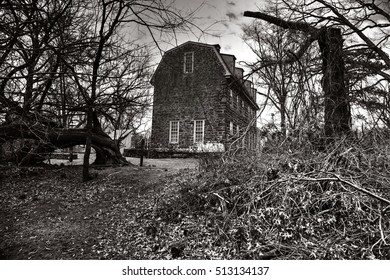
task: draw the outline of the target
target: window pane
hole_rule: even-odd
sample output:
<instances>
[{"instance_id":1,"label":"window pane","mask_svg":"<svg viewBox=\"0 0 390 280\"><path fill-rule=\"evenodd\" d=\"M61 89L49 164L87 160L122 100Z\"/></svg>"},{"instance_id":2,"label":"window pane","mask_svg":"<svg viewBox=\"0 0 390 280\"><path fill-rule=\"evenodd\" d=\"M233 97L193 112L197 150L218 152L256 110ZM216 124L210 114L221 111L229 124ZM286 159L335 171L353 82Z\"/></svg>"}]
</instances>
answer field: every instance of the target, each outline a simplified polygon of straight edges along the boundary
<instances>
[{"instance_id":1,"label":"window pane","mask_svg":"<svg viewBox=\"0 0 390 280\"><path fill-rule=\"evenodd\" d=\"M194 121L194 142L197 143L203 143L204 139L204 121L202 120L198 120Z\"/></svg>"},{"instance_id":2,"label":"window pane","mask_svg":"<svg viewBox=\"0 0 390 280\"><path fill-rule=\"evenodd\" d=\"M170 124L170 137L169 142L172 143L178 143L179 137L179 122L177 121L172 121Z\"/></svg>"}]
</instances>

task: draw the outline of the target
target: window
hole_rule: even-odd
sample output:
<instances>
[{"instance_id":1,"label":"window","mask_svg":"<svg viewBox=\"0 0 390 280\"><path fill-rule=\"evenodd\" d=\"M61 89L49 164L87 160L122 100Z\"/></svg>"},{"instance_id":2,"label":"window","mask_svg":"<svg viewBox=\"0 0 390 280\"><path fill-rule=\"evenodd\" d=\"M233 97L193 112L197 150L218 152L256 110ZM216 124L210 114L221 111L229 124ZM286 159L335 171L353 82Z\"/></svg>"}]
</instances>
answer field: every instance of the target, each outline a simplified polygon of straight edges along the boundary
<instances>
[{"instance_id":1,"label":"window","mask_svg":"<svg viewBox=\"0 0 390 280\"><path fill-rule=\"evenodd\" d=\"M194 123L194 143L203 143L204 139L204 120L195 120Z\"/></svg>"},{"instance_id":2,"label":"window","mask_svg":"<svg viewBox=\"0 0 390 280\"><path fill-rule=\"evenodd\" d=\"M232 121L230 121L230 135L233 135L234 133L234 125Z\"/></svg>"},{"instance_id":3,"label":"window","mask_svg":"<svg viewBox=\"0 0 390 280\"><path fill-rule=\"evenodd\" d=\"M236 132L238 136L240 132L240 128L239 125L236 125Z\"/></svg>"},{"instance_id":4,"label":"window","mask_svg":"<svg viewBox=\"0 0 390 280\"><path fill-rule=\"evenodd\" d=\"M170 124L169 142L170 143L178 143L179 141L179 121L171 121Z\"/></svg>"},{"instance_id":5,"label":"window","mask_svg":"<svg viewBox=\"0 0 390 280\"><path fill-rule=\"evenodd\" d=\"M191 73L193 72L194 60L194 53L192 52L188 52L184 54L184 73Z\"/></svg>"}]
</instances>

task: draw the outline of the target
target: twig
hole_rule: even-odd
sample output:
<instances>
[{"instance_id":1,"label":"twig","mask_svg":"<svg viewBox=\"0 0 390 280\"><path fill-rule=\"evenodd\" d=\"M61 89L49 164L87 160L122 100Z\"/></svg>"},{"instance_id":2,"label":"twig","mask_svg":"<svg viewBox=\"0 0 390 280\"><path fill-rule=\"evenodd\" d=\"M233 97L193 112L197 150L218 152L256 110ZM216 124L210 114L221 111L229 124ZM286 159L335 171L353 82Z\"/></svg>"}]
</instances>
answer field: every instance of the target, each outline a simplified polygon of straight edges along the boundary
<instances>
[{"instance_id":1,"label":"twig","mask_svg":"<svg viewBox=\"0 0 390 280\"><path fill-rule=\"evenodd\" d=\"M217 193L213 192L212 194L218 197L218 198L226 203L230 204L230 202L226 199L221 196Z\"/></svg>"},{"instance_id":2,"label":"twig","mask_svg":"<svg viewBox=\"0 0 390 280\"><path fill-rule=\"evenodd\" d=\"M107 176L107 178L108 178L113 175L121 172L122 171L119 171L112 173Z\"/></svg>"},{"instance_id":3,"label":"twig","mask_svg":"<svg viewBox=\"0 0 390 280\"><path fill-rule=\"evenodd\" d=\"M382 214L383 214L389 210L390 209L390 205L388 206L382 210Z\"/></svg>"},{"instance_id":4,"label":"twig","mask_svg":"<svg viewBox=\"0 0 390 280\"><path fill-rule=\"evenodd\" d=\"M386 242L382 227L382 216L380 215L378 224L380 232L381 238L384 244L387 245L388 245Z\"/></svg>"},{"instance_id":5,"label":"twig","mask_svg":"<svg viewBox=\"0 0 390 280\"><path fill-rule=\"evenodd\" d=\"M389 205L390 205L390 201L371 192L354 184L351 182L343 179L338 176L339 175L333 174L336 178L331 178L327 177L321 178L309 178L305 177L299 178L292 178L293 180L300 181L304 181L319 182L323 181L334 182L340 182L345 184L353 188L366 194L383 202Z\"/></svg>"}]
</instances>

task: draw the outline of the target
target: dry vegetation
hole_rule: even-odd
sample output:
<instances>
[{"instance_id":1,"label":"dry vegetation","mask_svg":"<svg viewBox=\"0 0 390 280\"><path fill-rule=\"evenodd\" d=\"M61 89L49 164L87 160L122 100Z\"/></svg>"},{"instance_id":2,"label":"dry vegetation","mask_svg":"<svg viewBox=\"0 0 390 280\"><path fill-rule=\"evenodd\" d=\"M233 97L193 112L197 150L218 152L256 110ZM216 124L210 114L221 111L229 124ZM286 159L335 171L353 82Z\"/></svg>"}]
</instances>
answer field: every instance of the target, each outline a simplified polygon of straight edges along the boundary
<instances>
[{"instance_id":1,"label":"dry vegetation","mask_svg":"<svg viewBox=\"0 0 390 280\"><path fill-rule=\"evenodd\" d=\"M321 151L309 143L286 142L273 145L269 143L261 155L249 155L243 152L232 156L201 158L199 168L171 171L155 168L118 167L96 170L97 178L91 182L83 183L79 182L80 167L64 167L16 169L12 168L2 169L0 195L1 209L0 246L1 258L10 259L243 259L390 259L390 201L389 177L390 137L384 133L372 133L358 140L344 139Z\"/></svg>"},{"instance_id":2,"label":"dry vegetation","mask_svg":"<svg viewBox=\"0 0 390 280\"><path fill-rule=\"evenodd\" d=\"M202 256L233 259L390 259L390 228L389 217L390 213L389 134L373 133L358 140L344 139L319 152L309 143L296 143L287 142L277 145L267 145L267 151L259 156L249 156L244 154L233 157L224 157L218 160L203 160L203 172L182 176L174 185L178 194L175 200L170 196L169 207L184 217L188 215L198 217L199 231L189 239L203 240L204 252L211 252ZM169 208L165 206L161 211L163 216Z\"/></svg>"}]
</instances>

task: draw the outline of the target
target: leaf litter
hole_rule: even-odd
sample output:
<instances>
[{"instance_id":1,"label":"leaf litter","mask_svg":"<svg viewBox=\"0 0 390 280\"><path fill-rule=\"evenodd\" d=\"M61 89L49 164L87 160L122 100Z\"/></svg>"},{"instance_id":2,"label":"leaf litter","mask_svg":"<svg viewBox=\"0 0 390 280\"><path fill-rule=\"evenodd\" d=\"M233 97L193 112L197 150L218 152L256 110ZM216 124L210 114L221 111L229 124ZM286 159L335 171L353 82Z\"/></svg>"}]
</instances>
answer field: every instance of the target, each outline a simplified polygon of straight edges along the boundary
<instances>
[{"instance_id":1,"label":"leaf litter","mask_svg":"<svg viewBox=\"0 0 390 280\"><path fill-rule=\"evenodd\" d=\"M87 183L79 182L81 167L53 167L27 171L14 168L2 168L0 199L1 204L0 255L1 259L390 259L389 187L390 179L387 161L388 139L373 144L371 140L351 143L346 140L337 143L326 151L318 151L304 144L294 149L286 143L269 147L267 152L255 155L244 152L201 158L198 168L169 171L157 168L119 167L96 169L97 179Z\"/></svg>"}]
</instances>

